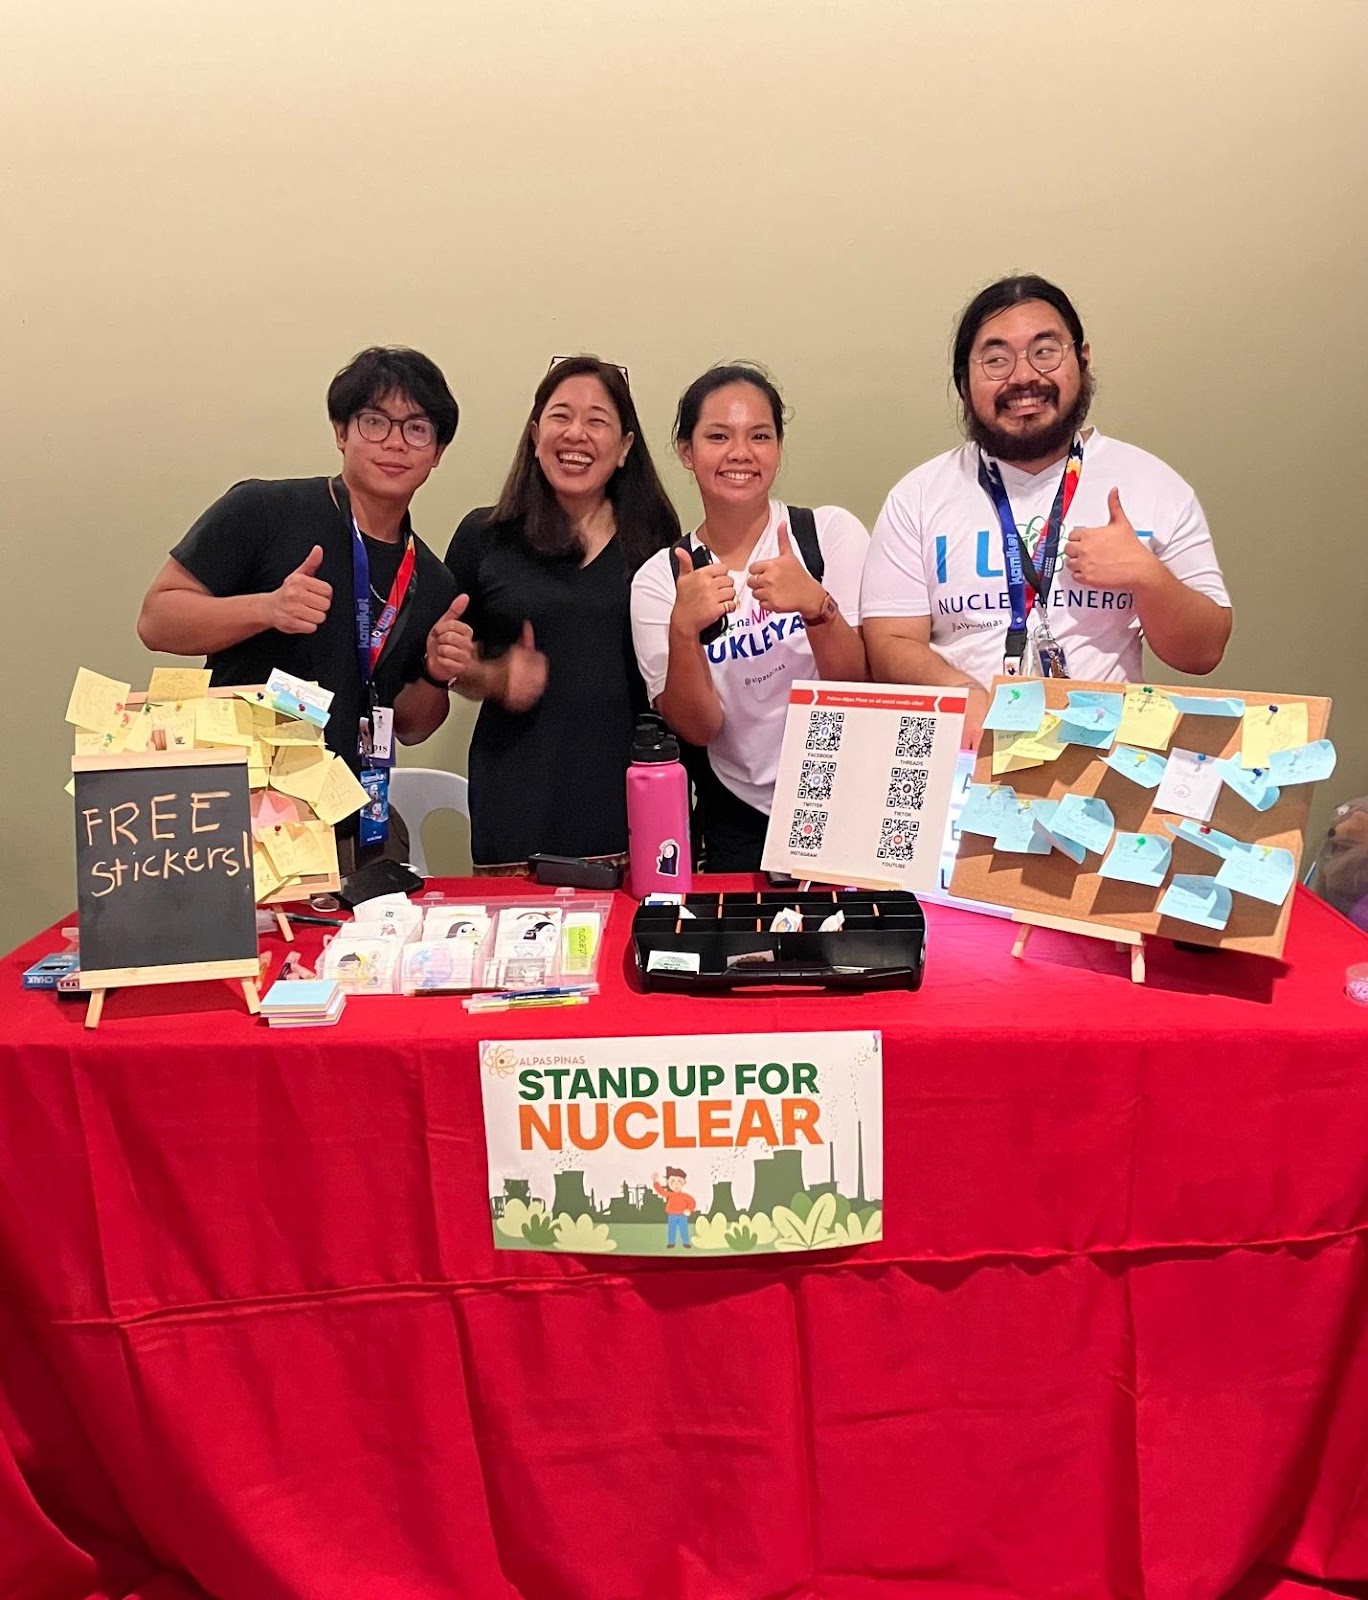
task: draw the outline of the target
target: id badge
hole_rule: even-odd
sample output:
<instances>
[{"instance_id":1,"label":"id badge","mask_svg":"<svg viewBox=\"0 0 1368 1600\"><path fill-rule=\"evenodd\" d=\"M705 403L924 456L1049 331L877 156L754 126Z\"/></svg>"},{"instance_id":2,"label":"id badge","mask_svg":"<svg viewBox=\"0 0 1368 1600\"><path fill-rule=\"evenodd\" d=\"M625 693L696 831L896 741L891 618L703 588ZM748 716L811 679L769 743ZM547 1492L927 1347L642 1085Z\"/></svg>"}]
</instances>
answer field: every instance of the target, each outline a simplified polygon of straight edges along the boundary
<instances>
[{"instance_id":1,"label":"id badge","mask_svg":"<svg viewBox=\"0 0 1368 1600\"><path fill-rule=\"evenodd\" d=\"M372 707L370 716L371 746L371 755L376 763L392 764L393 758L393 708L380 706Z\"/></svg>"},{"instance_id":2,"label":"id badge","mask_svg":"<svg viewBox=\"0 0 1368 1600\"><path fill-rule=\"evenodd\" d=\"M1067 662L1064 650L1042 622L1032 641L1032 652L1036 665L1036 675L1043 678L1068 678Z\"/></svg>"},{"instance_id":3,"label":"id badge","mask_svg":"<svg viewBox=\"0 0 1368 1600\"><path fill-rule=\"evenodd\" d=\"M359 843L362 847L384 843L389 832L388 768L368 767L360 773L360 782L368 798L359 815Z\"/></svg>"}]
</instances>

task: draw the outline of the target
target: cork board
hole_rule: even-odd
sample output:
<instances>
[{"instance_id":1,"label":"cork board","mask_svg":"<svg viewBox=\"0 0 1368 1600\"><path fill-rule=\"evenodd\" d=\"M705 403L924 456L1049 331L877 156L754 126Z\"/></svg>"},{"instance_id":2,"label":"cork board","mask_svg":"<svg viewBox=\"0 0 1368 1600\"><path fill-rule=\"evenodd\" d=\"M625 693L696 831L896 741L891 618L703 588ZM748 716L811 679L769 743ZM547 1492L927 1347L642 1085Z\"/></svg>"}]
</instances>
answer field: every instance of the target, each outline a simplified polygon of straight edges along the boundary
<instances>
[{"instance_id":1,"label":"cork board","mask_svg":"<svg viewBox=\"0 0 1368 1600\"><path fill-rule=\"evenodd\" d=\"M1275 958L1282 953L1293 895L1277 906L1235 893L1226 929L1219 931L1156 914L1161 889L1100 877L1101 856L1089 854L1080 866L1058 851L1039 856L997 852L990 836L961 834L950 893L1023 912L1070 919ZM1022 797L1059 800L1067 793L1101 797L1112 810L1117 831L1159 833L1172 840L1173 852L1166 883L1176 874L1213 875L1219 863L1200 848L1173 835L1163 823L1179 821L1175 815L1153 809L1157 791L1139 786L1104 764L1109 751L1071 745L1053 762L992 777L992 734L984 734L975 763L974 782L1009 785ZM1223 784L1209 826L1245 842L1291 850L1300 880L1305 833L1315 784L1284 786L1276 804L1261 814ZM1226 758L1239 752L1242 728L1239 718L1183 716L1177 724L1169 746ZM1217 699L1239 697L1249 705L1303 703L1307 708L1308 742L1326 737L1331 702L1325 698L1153 684L1155 691ZM1127 684L1046 679L1046 709L1062 710L1074 689L1124 694Z\"/></svg>"}]
</instances>

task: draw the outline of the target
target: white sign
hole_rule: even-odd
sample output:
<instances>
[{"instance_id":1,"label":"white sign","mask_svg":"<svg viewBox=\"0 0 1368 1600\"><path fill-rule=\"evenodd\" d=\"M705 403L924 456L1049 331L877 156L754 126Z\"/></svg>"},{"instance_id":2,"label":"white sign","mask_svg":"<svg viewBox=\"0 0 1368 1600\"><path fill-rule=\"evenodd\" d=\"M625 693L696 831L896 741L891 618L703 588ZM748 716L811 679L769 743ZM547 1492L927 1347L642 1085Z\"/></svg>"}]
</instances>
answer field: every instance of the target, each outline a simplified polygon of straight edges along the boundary
<instances>
[{"instance_id":1,"label":"white sign","mask_svg":"<svg viewBox=\"0 0 1368 1600\"><path fill-rule=\"evenodd\" d=\"M882 1237L882 1037L875 1031L485 1042L480 1051L493 1239L497 1248L722 1258L740 1253L847 1248Z\"/></svg>"},{"instance_id":2,"label":"white sign","mask_svg":"<svg viewBox=\"0 0 1368 1600\"><path fill-rule=\"evenodd\" d=\"M764 869L820 882L927 892L937 887L967 701L964 688L799 682L791 689L773 804L762 862Z\"/></svg>"}]
</instances>

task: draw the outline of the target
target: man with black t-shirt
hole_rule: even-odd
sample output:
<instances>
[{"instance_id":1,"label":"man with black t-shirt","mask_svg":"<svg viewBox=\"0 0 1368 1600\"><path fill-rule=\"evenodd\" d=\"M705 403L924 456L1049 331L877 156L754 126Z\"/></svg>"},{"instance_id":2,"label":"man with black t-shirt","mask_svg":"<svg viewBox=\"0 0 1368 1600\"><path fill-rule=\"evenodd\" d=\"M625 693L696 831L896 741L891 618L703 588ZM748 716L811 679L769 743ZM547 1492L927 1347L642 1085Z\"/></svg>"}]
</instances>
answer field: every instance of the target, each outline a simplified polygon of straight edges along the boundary
<instances>
[{"instance_id":1,"label":"man with black t-shirt","mask_svg":"<svg viewBox=\"0 0 1368 1600\"><path fill-rule=\"evenodd\" d=\"M425 356L405 348L365 349L333 379L326 401L343 464L339 478L240 481L203 514L173 550L145 596L138 621L138 635L150 650L206 657L214 685L261 683L274 668L318 683L335 694L325 735L329 748L360 772L361 727L382 728L391 707L394 738L411 745L428 737L446 719L450 685L472 658L472 631L461 619L467 603L443 563L412 533L408 507L456 433L459 409L439 368ZM357 632L357 590L363 581L368 591L373 662L363 667Z\"/></svg>"}]
</instances>

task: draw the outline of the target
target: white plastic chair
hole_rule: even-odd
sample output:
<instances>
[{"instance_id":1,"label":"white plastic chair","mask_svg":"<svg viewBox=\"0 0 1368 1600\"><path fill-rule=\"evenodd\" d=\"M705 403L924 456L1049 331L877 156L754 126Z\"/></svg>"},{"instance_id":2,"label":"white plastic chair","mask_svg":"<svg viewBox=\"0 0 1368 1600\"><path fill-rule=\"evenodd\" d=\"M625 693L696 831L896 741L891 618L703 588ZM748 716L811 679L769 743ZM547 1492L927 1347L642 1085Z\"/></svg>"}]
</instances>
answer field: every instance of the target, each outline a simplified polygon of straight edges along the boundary
<instances>
[{"instance_id":1,"label":"white plastic chair","mask_svg":"<svg viewBox=\"0 0 1368 1600\"><path fill-rule=\"evenodd\" d=\"M422 827L426 818L436 811L451 810L464 817L469 818L468 781L464 776L439 769L395 766L391 771L389 785L389 801L403 818L410 831L410 866L423 877L429 876L422 838Z\"/></svg>"}]
</instances>

